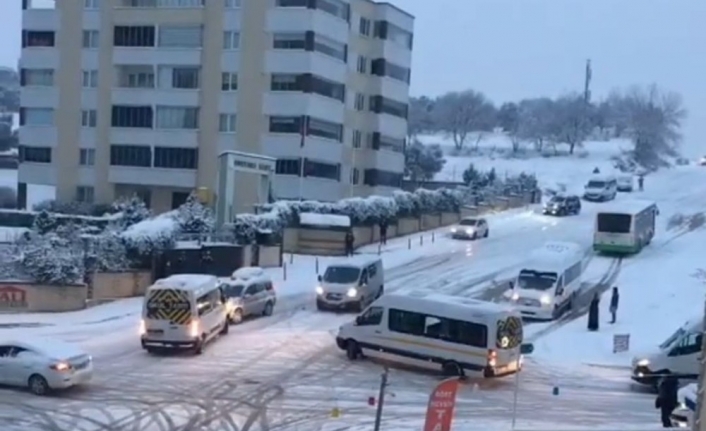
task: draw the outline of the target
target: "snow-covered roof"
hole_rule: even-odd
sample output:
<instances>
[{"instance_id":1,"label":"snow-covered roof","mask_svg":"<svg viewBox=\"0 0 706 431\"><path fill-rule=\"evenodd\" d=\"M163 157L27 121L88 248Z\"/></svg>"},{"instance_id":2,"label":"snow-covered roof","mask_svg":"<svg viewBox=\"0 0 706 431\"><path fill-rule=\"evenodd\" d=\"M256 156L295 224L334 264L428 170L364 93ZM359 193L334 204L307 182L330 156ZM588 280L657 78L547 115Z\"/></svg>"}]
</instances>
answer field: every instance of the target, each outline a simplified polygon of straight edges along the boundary
<instances>
[{"instance_id":1,"label":"snow-covered roof","mask_svg":"<svg viewBox=\"0 0 706 431\"><path fill-rule=\"evenodd\" d=\"M45 356L58 360L62 360L87 354L81 348L75 345L53 338L35 337L23 335L20 339L2 339L1 344L8 345L13 345L26 348L40 353Z\"/></svg>"},{"instance_id":2,"label":"snow-covered roof","mask_svg":"<svg viewBox=\"0 0 706 431\"><path fill-rule=\"evenodd\" d=\"M351 227L351 221L349 217L344 215L326 214L308 213L304 212L299 214L300 225L319 226Z\"/></svg>"},{"instance_id":3,"label":"snow-covered roof","mask_svg":"<svg viewBox=\"0 0 706 431\"><path fill-rule=\"evenodd\" d=\"M651 206L656 205L654 201L632 199L628 200L611 202L601 207L597 214L627 214L632 215L637 214Z\"/></svg>"},{"instance_id":4,"label":"snow-covered roof","mask_svg":"<svg viewBox=\"0 0 706 431\"><path fill-rule=\"evenodd\" d=\"M367 256L363 255L358 255L345 259L347 260L336 261L331 263L326 267L350 267L361 268L375 263L381 260L380 257Z\"/></svg>"},{"instance_id":5,"label":"snow-covered roof","mask_svg":"<svg viewBox=\"0 0 706 431\"><path fill-rule=\"evenodd\" d=\"M159 289L166 288L176 288L182 290L200 290L203 286L218 281L216 276L204 274L176 274L165 278L157 280L152 286L151 288L155 288Z\"/></svg>"},{"instance_id":6,"label":"snow-covered roof","mask_svg":"<svg viewBox=\"0 0 706 431\"><path fill-rule=\"evenodd\" d=\"M394 294L385 294L373 304L385 307L394 307L399 309L431 314L443 317L448 317L463 320L475 319L485 323L494 322L498 315L519 315L517 311L506 305L473 299L433 293L422 291L413 291L406 295Z\"/></svg>"},{"instance_id":7,"label":"snow-covered roof","mask_svg":"<svg viewBox=\"0 0 706 431\"><path fill-rule=\"evenodd\" d=\"M589 179L589 181L601 181L605 182L616 179L615 175L607 174L592 174L592 175Z\"/></svg>"},{"instance_id":8,"label":"snow-covered roof","mask_svg":"<svg viewBox=\"0 0 706 431\"><path fill-rule=\"evenodd\" d=\"M541 271L561 271L583 260L585 252L581 246L575 243L558 241L552 241L546 243L541 247L532 251L530 255L529 263L525 265L525 269L531 269Z\"/></svg>"}]
</instances>

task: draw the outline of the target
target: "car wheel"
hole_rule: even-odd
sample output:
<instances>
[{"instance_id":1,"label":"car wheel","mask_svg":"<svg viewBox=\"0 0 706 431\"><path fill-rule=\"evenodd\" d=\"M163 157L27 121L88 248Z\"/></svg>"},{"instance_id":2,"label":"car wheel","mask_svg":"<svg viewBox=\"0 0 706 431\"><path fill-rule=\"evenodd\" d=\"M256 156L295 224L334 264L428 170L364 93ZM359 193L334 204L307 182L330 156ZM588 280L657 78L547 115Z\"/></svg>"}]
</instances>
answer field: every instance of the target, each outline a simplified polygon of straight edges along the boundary
<instances>
[{"instance_id":1,"label":"car wheel","mask_svg":"<svg viewBox=\"0 0 706 431\"><path fill-rule=\"evenodd\" d=\"M229 332L229 326L230 326L228 321L226 321L223 326L220 332L220 335L227 335Z\"/></svg>"},{"instance_id":2,"label":"car wheel","mask_svg":"<svg viewBox=\"0 0 706 431\"><path fill-rule=\"evenodd\" d=\"M360 347L355 340L349 339L346 343L346 355L349 360L356 360L360 358L362 354Z\"/></svg>"},{"instance_id":3,"label":"car wheel","mask_svg":"<svg viewBox=\"0 0 706 431\"><path fill-rule=\"evenodd\" d=\"M486 229L485 233L484 234L484 238L488 238L489 234L489 229Z\"/></svg>"},{"instance_id":4,"label":"car wheel","mask_svg":"<svg viewBox=\"0 0 706 431\"><path fill-rule=\"evenodd\" d=\"M471 240L477 240L478 236L476 232L474 232L471 238Z\"/></svg>"},{"instance_id":5,"label":"car wheel","mask_svg":"<svg viewBox=\"0 0 706 431\"><path fill-rule=\"evenodd\" d=\"M274 307L271 301L268 301L265 305L264 309L263 310L263 316L271 316L273 313L273 309Z\"/></svg>"},{"instance_id":6,"label":"car wheel","mask_svg":"<svg viewBox=\"0 0 706 431\"><path fill-rule=\"evenodd\" d=\"M462 367L456 362L452 361L447 361L442 366L442 372L445 376L450 377L464 377L465 374Z\"/></svg>"},{"instance_id":7,"label":"car wheel","mask_svg":"<svg viewBox=\"0 0 706 431\"><path fill-rule=\"evenodd\" d=\"M49 386L47 380L42 376L37 374L33 374L28 380L28 387L31 392L36 395L41 396L46 395L49 391Z\"/></svg>"},{"instance_id":8,"label":"car wheel","mask_svg":"<svg viewBox=\"0 0 706 431\"><path fill-rule=\"evenodd\" d=\"M235 309L231 315L230 319L233 324L238 324L242 322L243 318L243 313L241 309Z\"/></svg>"},{"instance_id":9,"label":"car wheel","mask_svg":"<svg viewBox=\"0 0 706 431\"><path fill-rule=\"evenodd\" d=\"M205 336L202 336L196 343L193 350L195 355L201 355L203 352L204 347L205 343Z\"/></svg>"}]
</instances>

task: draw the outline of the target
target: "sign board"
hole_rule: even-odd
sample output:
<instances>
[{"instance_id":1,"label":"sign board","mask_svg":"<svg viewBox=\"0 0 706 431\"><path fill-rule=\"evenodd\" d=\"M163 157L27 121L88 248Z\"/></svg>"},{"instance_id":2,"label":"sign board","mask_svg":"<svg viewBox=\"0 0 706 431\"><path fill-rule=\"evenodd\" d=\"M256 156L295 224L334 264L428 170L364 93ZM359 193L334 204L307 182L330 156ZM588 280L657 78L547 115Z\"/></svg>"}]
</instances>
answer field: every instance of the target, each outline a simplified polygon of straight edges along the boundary
<instances>
[{"instance_id":1,"label":"sign board","mask_svg":"<svg viewBox=\"0 0 706 431\"><path fill-rule=\"evenodd\" d=\"M619 353L629 351L630 338L630 334L615 334L613 337L613 353Z\"/></svg>"},{"instance_id":2,"label":"sign board","mask_svg":"<svg viewBox=\"0 0 706 431\"><path fill-rule=\"evenodd\" d=\"M9 286L4 286L0 287L0 310L15 310L27 308L27 299L25 290L11 285Z\"/></svg>"},{"instance_id":3,"label":"sign board","mask_svg":"<svg viewBox=\"0 0 706 431\"><path fill-rule=\"evenodd\" d=\"M424 427L424 431L450 431L453 419L456 397L459 385L459 378L453 378L442 381L438 384L430 396L426 413L426 418Z\"/></svg>"}]
</instances>

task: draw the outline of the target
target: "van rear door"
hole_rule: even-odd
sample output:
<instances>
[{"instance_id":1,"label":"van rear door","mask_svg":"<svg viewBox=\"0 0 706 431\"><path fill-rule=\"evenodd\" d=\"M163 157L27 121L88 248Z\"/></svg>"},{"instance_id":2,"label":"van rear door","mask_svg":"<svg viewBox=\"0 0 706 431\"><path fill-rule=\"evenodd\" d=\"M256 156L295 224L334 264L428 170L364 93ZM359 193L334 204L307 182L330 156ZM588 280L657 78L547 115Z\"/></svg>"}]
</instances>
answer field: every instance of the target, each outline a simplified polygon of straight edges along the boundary
<instances>
[{"instance_id":1,"label":"van rear door","mask_svg":"<svg viewBox=\"0 0 706 431\"><path fill-rule=\"evenodd\" d=\"M189 292L183 290L170 288L150 290L147 297L145 305L145 323L147 334L150 339L178 340L187 336L188 332L188 326L191 322L193 314L192 305Z\"/></svg>"}]
</instances>

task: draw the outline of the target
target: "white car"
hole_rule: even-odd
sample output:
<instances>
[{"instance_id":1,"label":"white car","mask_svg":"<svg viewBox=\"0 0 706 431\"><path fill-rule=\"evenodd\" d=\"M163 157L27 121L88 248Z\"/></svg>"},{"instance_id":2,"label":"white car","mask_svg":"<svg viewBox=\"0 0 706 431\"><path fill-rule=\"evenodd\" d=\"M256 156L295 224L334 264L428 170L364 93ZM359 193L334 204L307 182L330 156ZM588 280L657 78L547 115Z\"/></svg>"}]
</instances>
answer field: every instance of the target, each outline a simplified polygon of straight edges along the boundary
<instances>
[{"instance_id":1,"label":"white car","mask_svg":"<svg viewBox=\"0 0 706 431\"><path fill-rule=\"evenodd\" d=\"M706 156L704 156L699 159L699 165L702 166L706 166Z\"/></svg>"},{"instance_id":2,"label":"white car","mask_svg":"<svg viewBox=\"0 0 706 431\"><path fill-rule=\"evenodd\" d=\"M697 398L697 392L698 388L696 383L692 383L679 389L678 396L679 406L675 409L671 415L671 421L674 428L691 428L694 412L696 408Z\"/></svg>"},{"instance_id":3,"label":"white car","mask_svg":"<svg viewBox=\"0 0 706 431\"><path fill-rule=\"evenodd\" d=\"M26 387L33 393L37 395L45 395L54 390L65 389L89 382L93 373L93 362L91 356L75 346L58 340L40 339L32 339L23 336L21 340L0 340L0 384L8 386Z\"/></svg>"},{"instance_id":4,"label":"white car","mask_svg":"<svg viewBox=\"0 0 706 431\"><path fill-rule=\"evenodd\" d=\"M459 223L451 228L451 234L453 238L460 239L470 239L487 238L489 235L489 229L487 221L482 218L477 218L468 217L461 219Z\"/></svg>"}]
</instances>

